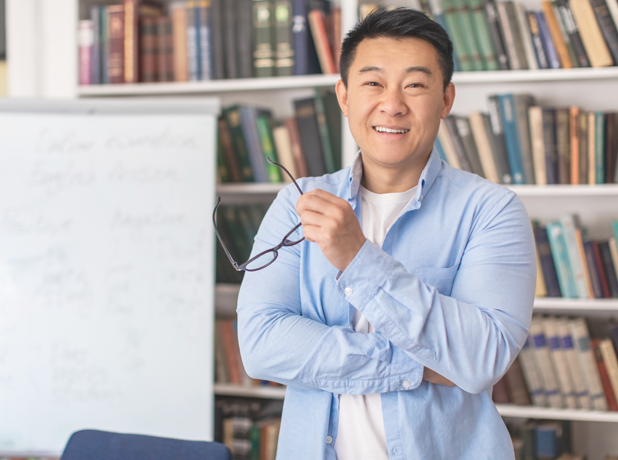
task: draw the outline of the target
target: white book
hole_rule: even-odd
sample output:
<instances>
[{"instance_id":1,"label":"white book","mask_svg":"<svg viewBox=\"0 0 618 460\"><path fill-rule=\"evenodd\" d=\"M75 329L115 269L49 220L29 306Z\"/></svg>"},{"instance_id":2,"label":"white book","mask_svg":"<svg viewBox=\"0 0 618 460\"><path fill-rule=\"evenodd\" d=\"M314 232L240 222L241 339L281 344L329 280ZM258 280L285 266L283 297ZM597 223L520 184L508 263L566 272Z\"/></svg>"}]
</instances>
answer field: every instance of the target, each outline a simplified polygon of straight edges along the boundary
<instances>
[{"instance_id":1,"label":"white book","mask_svg":"<svg viewBox=\"0 0 618 460\"><path fill-rule=\"evenodd\" d=\"M529 334L531 341L531 346L534 351L533 355L541 375L546 396L549 407L558 408L563 408L564 406L561 393L558 386L558 382L554 371L546 338L544 331L542 319L538 317L533 317L530 328Z\"/></svg>"},{"instance_id":2,"label":"white book","mask_svg":"<svg viewBox=\"0 0 618 460\"><path fill-rule=\"evenodd\" d=\"M600 342L599 346L607 371L611 385L614 395L618 395L618 359L615 352L611 339L605 339Z\"/></svg>"},{"instance_id":3,"label":"white book","mask_svg":"<svg viewBox=\"0 0 618 460\"><path fill-rule=\"evenodd\" d=\"M480 112L474 112L468 116L473 136L476 143L481 164L487 179L495 183L500 183L498 173L492 152L488 134L485 130L485 126L483 116Z\"/></svg>"},{"instance_id":4,"label":"white book","mask_svg":"<svg viewBox=\"0 0 618 460\"><path fill-rule=\"evenodd\" d=\"M598 369L597 363L590 342L590 338L586 324L583 318L576 318L569 322L572 335L583 376L586 383L591 400L592 409L606 411L608 407Z\"/></svg>"},{"instance_id":5,"label":"white book","mask_svg":"<svg viewBox=\"0 0 618 460\"><path fill-rule=\"evenodd\" d=\"M534 351L530 345L530 337L528 337L519 354L519 359L522 370L522 373L532 401L533 405L542 407L546 407L547 401L540 372L537 367L535 359L533 355Z\"/></svg>"},{"instance_id":6,"label":"white book","mask_svg":"<svg viewBox=\"0 0 618 460\"><path fill-rule=\"evenodd\" d=\"M438 138L443 149L445 155L450 166L455 167L453 168L461 169L461 165L456 153L454 146L447 127L445 121L441 119L438 134Z\"/></svg>"},{"instance_id":7,"label":"white book","mask_svg":"<svg viewBox=\"0 0 618 460\"><path fill-rule=\"evenodd\" d=\"M516 19L527 63L530 70L538 70L539 68L533 43L532 42L532 37L526 15L525 7L520 3L515 2L514 5Z\"/></svg>"},{"instance_id":8,"label":"white book","mask_svg":"<svg viewBox=\"0 0 618 460\"><path fill-rule=\"evenodd\" d=\"M554 317L547 317L542 322L546 338L549 346L550 356L555 374L557 378L560 390L567 408L573 409L577 408L576 396L574 390L574 386L570 375L568 371L568 365L564 351L561 346L556 326L556 321Z\"/></svg>"},{"instance_id":9,"label":"white book","mask_svg":"<svg viewBox=\"0 0 618 460\"><path fill-rule=\"evenodd\" d=\"M528 110L531 144L532 149L535 175L535 183L538 185L547 185L545 147L543 133L542 106L532 106Z\"/></svg>"},{"instance_id":10,"label":"white book","mask_svg":"<svg viewBox=\"0 0 618 460\"><path fill-rule=\"evenodd\" d=\"M286 125L275 127L272 131L279 162L287 169L294 178L298 177L296 166L293 155L292 146L289 131ZM292 182L288 175L282 172L282 175L284 182L288 183Z\"/></svg>"},{"instance_id":11,"label":"white book","mask_svg":"<svg viewBox=\"0 0 618 460\"><path fill-rule=\"evenodd\" d=\"M560 338L561 346L564 351L565 358L568 365L568 369L571 379L579 408L589 410L591 409L591 402L586 382L582 373L577 350L575 349L568 318L556 318L555 325Z\"/></svg>"},{"instance_id":12,"label":"white book","mask_svg":"<svg viewBox=\"0 0 618 460\"><path fill-rule=\"evenodd\" d=\"M576 226L575 221L575 217L571 214L567 214L560 219L563 229L563 233L567 248L567 253L575 284L578 297L584 299L592 298L592 295L589 291L584 271L583 264L587 262L582 260L579 251L577 240L575 234L575 230Z\"/></svg>"}]
</instances>

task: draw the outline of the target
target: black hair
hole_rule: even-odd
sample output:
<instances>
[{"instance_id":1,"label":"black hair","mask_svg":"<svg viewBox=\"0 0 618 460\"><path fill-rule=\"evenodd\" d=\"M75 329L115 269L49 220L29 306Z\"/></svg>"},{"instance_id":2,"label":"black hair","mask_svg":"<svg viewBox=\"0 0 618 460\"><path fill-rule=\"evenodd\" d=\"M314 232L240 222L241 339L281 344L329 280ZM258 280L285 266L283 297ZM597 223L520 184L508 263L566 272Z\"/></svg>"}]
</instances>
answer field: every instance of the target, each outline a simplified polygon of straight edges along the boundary
<instances>
[{"instance_id":1,"label":"black hair","mask_svg":"<svg viewBox=\"0 0 618 460\"><path fill-rule=\"evenodd\" d=\"M348 33L342 44L340 59L340 72L342 80L347 88L349 69L355 58L357 47L364 39L387 38L400 39L409 37L422 39L428 42L436 49L438 56L438 62L443 76L444 90L451 81L454 69L453 58L453 46L446 31L436 22L431 19L423 12L407 8L386 9L382 7L370 13L352 29Z\"/></svg>"}]
</instances>

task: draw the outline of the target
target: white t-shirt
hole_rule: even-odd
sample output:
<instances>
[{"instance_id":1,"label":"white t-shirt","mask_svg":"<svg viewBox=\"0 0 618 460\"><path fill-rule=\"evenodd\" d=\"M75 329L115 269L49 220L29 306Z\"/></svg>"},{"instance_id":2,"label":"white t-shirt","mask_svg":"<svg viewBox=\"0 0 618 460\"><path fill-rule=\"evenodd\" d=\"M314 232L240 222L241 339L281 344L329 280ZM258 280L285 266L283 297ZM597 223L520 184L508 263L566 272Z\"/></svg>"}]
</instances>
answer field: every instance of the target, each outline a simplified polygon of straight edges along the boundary
<instances>
[{"instance_id":1,"label":"white t-shirt","mask_svg":"<svg viewBox=\"0 0 618 460\"><path fill-rule=\"evenodd\" d=\"M367 395L340 395L340 402L338 431L335 444L337 460L388 460L387 446L383 418L380 393ZM362 230L366 238L381 247L388 231L395 222L404 208L414 197L416 193L416 187L401 193L376 194L361 186L362 207L361 220ZM351 325L357 333L374 333L375 329L360 311L356 310Z\"/></svg>"}]
</instances>

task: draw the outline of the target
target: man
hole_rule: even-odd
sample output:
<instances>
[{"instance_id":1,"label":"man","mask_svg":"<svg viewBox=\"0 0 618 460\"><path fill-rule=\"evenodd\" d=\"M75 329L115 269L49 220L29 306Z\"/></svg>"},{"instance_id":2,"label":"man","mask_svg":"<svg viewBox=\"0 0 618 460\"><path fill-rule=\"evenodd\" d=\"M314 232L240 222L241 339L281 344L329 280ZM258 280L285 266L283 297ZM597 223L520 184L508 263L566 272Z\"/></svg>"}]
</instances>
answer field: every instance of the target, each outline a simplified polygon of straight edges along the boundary
<instances>
[{"instance_id":1,"label":"man","mask_svg":"<svg viewBox=\"0 0 618 460\"><path fill-rule=\"evenodd\" d=\"M271 266L244 276L238 306L240 348L247 372L253 377L287 384L277 458L281 460L486 459L513 459L511 439L490 397L492 387L508 369L526 340L532 312L536 272L533 237L526 212L517 195L505 188L443 163L433 148L441 118L447 117L454 100L452 45L443 29L421 13L406 9L375 12L350 31L341 49L341 79L336 86L339 102L360 151L352 167L327 176L298 180L304 196L292 185L281 191L269 210L256 237L252 256L279 244L283 236L299 223L303 226L289 240L307 239L298 245L282 247Z\"/></svg>"}]
</instances>

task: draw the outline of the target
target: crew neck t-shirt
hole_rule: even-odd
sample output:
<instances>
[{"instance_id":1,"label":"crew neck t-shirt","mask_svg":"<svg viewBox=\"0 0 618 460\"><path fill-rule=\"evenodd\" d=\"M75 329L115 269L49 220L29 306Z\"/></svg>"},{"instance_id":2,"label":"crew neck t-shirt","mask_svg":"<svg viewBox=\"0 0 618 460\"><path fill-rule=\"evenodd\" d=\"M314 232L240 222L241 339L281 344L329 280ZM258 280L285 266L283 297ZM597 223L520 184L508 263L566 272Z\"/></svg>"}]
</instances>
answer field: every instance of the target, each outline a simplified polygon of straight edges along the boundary
<instances>
[{"instance_id":1,"label":"crew neck t-shirt","mask_svg":"<svg viewBox=\"0 0 618 460\"><path fill-rule=\"evenodd\" d=\"M387 448L380 394L356 395L342 395L339 398L340 407L339 414L338 431L335 444L337 460L388 460ZM361 186L362 207L361 212L361 226L364 236L380 248L389 229L396 221L407 204L415 197L416 187L401 193L376 194ZM356 333L374 333L375 329L359 310L355 310L352 326Z\"/></svg>"}]
</instances>

